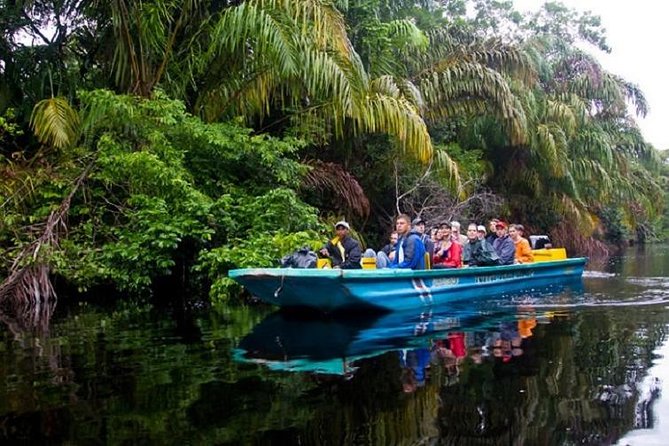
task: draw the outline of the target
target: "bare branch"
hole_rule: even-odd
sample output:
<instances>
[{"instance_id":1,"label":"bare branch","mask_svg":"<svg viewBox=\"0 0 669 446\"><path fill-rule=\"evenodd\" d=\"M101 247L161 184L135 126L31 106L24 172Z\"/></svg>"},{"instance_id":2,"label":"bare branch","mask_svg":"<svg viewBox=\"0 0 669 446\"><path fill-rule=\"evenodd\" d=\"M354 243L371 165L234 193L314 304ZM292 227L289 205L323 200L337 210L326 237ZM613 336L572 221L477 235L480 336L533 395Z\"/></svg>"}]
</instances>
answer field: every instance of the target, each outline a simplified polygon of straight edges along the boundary
<instances>
[{"instance_id":1,"label":"bare branch","mask_svg":"<svg viewBox=\"0 0 669 446\"><path fill-rule=\"evenodd\" d=\"M455 195L446 187L434 179L432 175L433 171L431 165L417 178L411 181L408 189L400 194L401 180L406 181L406 177L402 177L399 164L395 162L396 210L398 214L403 212L420 217L429 223L435 224L456 219L463 219L467 221L482 223L487 218L497 215L503 204L502 198L480 187L477 180L471 179L463 185L465 189L475 191L462 199Z\"/></svg>"},{"instance_id":2,"label":"bare branch","mask_svg":"<svg viewBox=\"0 0 669 446\"><path fill-rule=\"evenodd\" d=\"M401 212L399 203L406 197L412 194L417 191L430 175L432 171L433 159L430 159L430 161L421 177L417 179L412 187L411 187L405 192L401 194L399 192L399 175L398 162L396 159L394 162L394 166L396 197L396 208L398 216Z\"/></svg>"}]
</instances>

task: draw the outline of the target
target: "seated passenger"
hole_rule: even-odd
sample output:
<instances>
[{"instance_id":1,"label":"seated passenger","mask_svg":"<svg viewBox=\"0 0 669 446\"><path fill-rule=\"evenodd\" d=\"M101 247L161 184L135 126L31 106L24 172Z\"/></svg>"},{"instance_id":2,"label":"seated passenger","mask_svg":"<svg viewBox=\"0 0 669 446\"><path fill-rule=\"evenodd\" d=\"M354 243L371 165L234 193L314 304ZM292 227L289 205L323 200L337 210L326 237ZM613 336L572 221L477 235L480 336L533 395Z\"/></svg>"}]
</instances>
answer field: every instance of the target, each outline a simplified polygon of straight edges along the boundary
<instances>
[{"instance_id":1,"label":"seated passenger","mask_svg":"<svg viewBox=\"0 0 669 446\"><path fill-rule=\"evenodd\" d=\"M396 223L396 227L399 237L397 247L396 254L392 262L389 266L391 268L402 268L418 270L425 269L425 247L421 239L420 234L412 230L410 219L405 213L397 217Z\"/></svg>"},{"instance_id":2,"label":"seated passenger","mask_svg":"<svg viewBox=\"0 0 669 446\"><path fill-rule=\"evenodd\" d=\"M462 266L462 248L459 243L455 242L451 239L451 227L446 224L439 227L437 238L437 242L435 245L435 251L432 258L432 267L436 269L443 268L458 268Z\"/></svg>"},{"instance_id":3,"label":"seated passenger","mask_svg":"<svg viewBox=\"0 0 669 446\"><path fill-rule=\"evenodd\" d=\"M422 242L425 248L425 252L430 253L426 261L431 261L431 257L434 250L434 243L431 238L430 234L426 233L426 222L420 217L418 217L413 220L412 225L414 231L419 235ZM431 265L426 265L427 269L430 269Z\"/></svg>"},{"instance_id":4,"label":"seated passenger","mask_svg":"<svg viewBox=\"0 0 669 446\"><path fill-rule=\"evenodd\" d=\"M393 231L391 234L389 239L390 243L384 246L376 255L377 261L376 259L377 268L384 268L388 267L393 260L396 254L397 243L399 236L397 232Z\"/></svg>"},{"instance_id":5,"label":"seated passenger","mask_svg":"<svg viewBox=\"0 0 669 446\"><path fill-rule=\"evenodd\" d=\"M507 233L507 227L505 223L499 220L496 224L496 232L497 238L493 241L493 246L500 260L500 265L507 265L514 264L515 260L515 249L514 244Z\"/></svg>"},{"instance_id":6,"label":"seated passenger","mask_svg":"<svg viewBox=\"0 0 669 446\"><path fill-rule=\"evenodd\" d=\"M452 221L451 224L451 236L454 241L457 241L463 247L467 244L468 240L468 237L463 234L460 233L461 229L461 224L457 221Z\"/></svg>"},{"instance_id":7,"label":"seated passenger","mask_svg":"<svg viewBox=\"0 0 669 446\"><path fill-rule=\"evenodd\" d=\"M515 247L515 263L529 263L534 262L534 257L528 240L523 237L524 227L518 224L512 224L509 228L509 236L513 242Z\"/></svg>"},{"instance_id":8,"label":"seated passenger","mask_svg":"<svg viewBox=\"0 0 669 446\"><path fill-rule=\"evenodd\" d=\"M464 246L463 253L463 263L469 266L490 266L499 265L499 257L495 251L485 240L481 240L478 238L477 225L473 223L469 225L467 232L468 243Z\"/></svg>"},{"instance_id":9,"label":"seated passenger","mask_svg":"<svg viewBox=\"0 0 669 446\"><path fill-rule=\"evenodd\" d=\"M320 250L320 255L330 258L333 268L348 269L361 269L361 260L362 254L360 245L358 241L352 238L349 234L350 226L346 221L340 221L335 224L336 236L331 240Z\"/></svg>"},{"instance_id":10,"label":"seated passenger","mask_svg":"<svg viewBox=\"0 0 669 446\"><path fill-rule=\"evenodd\" d=\"M477 226L478 238L482 240L487 239L486 234L487 236L487 232L485 226L481 225L479 225Z\"/></svg>"},{"instance_id":11,"label":"seated passenger","mask_svg":"<svg viewBox=\"0 0 669 446\"><path fill-rule=\"evenodd\" d=\"M494 242L494 241L497 237L496 232L496 227L497 223L501 220L494 218L490 220L489 224L489 228L490 232L486 237L486 241L492 246Z\"/></svg>"}]
</instances>

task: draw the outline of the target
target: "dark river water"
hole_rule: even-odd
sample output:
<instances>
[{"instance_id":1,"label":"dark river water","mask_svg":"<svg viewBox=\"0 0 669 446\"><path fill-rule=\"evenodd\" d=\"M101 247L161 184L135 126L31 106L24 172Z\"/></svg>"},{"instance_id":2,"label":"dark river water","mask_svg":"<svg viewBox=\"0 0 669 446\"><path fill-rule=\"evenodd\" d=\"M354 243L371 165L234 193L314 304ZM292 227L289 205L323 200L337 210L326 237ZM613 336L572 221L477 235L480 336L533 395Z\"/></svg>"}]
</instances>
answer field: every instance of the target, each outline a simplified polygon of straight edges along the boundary
<instances>
[{"instance_id":1,"label":"dark river water","mask_svg":"<svg viewBox=\"0 0 669 446\"><path fill-rule=\"evenodd\" d=\"M148 304L122 302L111 307L61 300L48 326L26 328L26 323L0 314L0 444L110 444L207 445L211 444L346 445L438 444L481 445L669 444L669 398L662 395L663 381L669 379L669 248L664 244L628 249L624 255L589 264L583 280L557 288L533 291L417 313L329 319L278 313L264 306L185 312ZM172 296L156 296L167 302Z\"/></svg>"}]
</instances>

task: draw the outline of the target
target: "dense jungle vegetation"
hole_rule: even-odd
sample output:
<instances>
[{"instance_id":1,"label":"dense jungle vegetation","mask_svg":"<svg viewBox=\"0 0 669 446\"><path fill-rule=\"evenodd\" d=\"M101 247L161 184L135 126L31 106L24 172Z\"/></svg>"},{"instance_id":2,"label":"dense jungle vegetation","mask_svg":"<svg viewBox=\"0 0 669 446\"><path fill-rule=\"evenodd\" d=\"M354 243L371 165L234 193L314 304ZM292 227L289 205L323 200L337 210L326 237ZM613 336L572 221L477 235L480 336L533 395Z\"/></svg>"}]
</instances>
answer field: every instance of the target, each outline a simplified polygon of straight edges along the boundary
<instances>
[{"instance_id":1,"label":"dense jungle vegetation","mask_svg":"<svg viewBox=\"0 0 669 446\"><path fill-rule=\"evenodd\" d=\"M646 100L637 86L602 68L594 55L609 50L600 18L550 2L530 14L517 12L510 1L476 0L144 0L0 0L0 218L1 299L49 298L51 277L83 290L106 285L122 291L144 291L161 277L179 274L211 288L212 299L222 302L230 285L224 274L231 267L274 265L282 255L304 244L320 245L337 219L347 218L365 243L378 247L386 238L393 216L402 211L435 222L450 219L480 222L495 215L524 225L533 233L547 233L574 252L589 254L610 244L661 238L667 233L666 156L644 140L634 120L648 112Z\"/></svg>"}]
</instances>

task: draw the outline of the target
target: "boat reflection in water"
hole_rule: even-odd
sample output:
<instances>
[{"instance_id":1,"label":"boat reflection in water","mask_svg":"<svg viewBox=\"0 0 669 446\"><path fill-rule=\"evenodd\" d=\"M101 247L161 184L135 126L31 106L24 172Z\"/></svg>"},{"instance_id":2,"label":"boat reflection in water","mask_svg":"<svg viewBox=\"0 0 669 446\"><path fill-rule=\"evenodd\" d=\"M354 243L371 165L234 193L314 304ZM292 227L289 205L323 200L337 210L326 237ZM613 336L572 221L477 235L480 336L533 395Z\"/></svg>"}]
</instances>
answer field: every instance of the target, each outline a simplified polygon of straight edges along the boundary
<instances>
[{"instance_id":1,"label":"boat reflection in water","mask_svg":"<svg viewBox=\"0 0 669 446\"><path fill-rule=\"evenodd\" d=\"M560 301L565 293L571 296L582 291L582 281L576 280L556 287L538 289L510 295L495 296L473 302L429 308L421 312L394 312L383 314L348 314L337 317L279 311L270 315L257 325L239 344L232 354L236 361L262 364L273 370L352 376L356 371L356 361L396 351L403 370L403 389L408 392L424 384L427 368L430 362L439 362L452 374L457 375L460 362L468 355L475 363L492 356L505 363L522 354L522 340L530 337L536 324L551 317L553 313L546 311L536 312L532 304L540 301L543 309L552 299Z\"/></svg>"}]
</instances>

